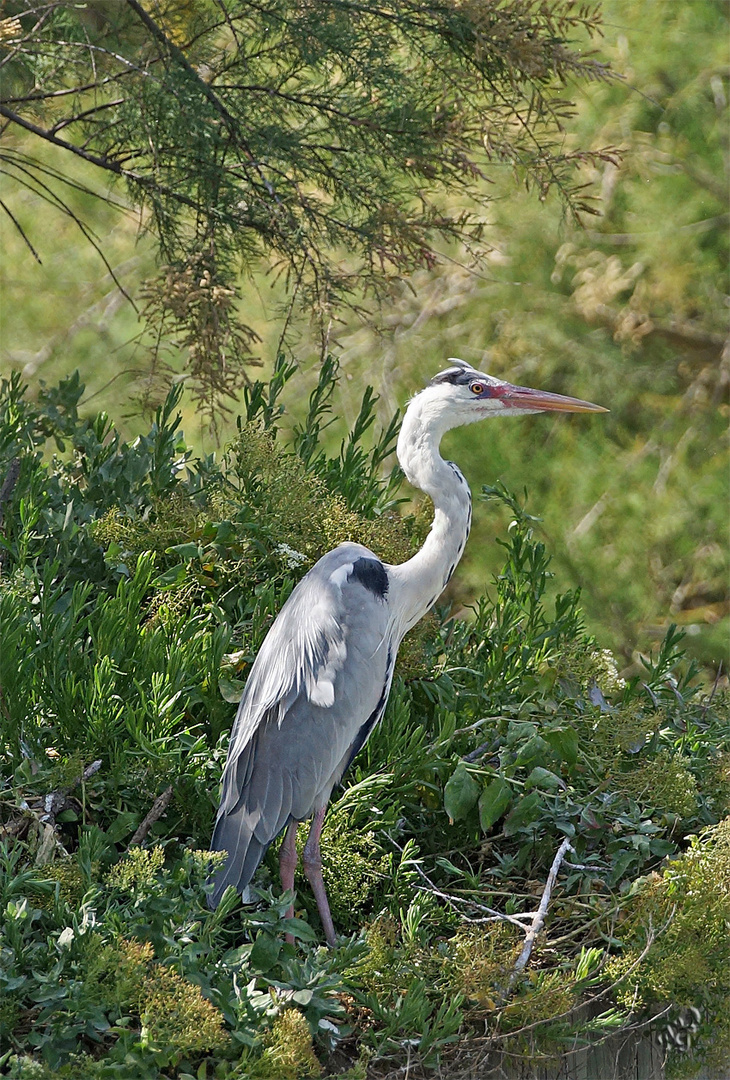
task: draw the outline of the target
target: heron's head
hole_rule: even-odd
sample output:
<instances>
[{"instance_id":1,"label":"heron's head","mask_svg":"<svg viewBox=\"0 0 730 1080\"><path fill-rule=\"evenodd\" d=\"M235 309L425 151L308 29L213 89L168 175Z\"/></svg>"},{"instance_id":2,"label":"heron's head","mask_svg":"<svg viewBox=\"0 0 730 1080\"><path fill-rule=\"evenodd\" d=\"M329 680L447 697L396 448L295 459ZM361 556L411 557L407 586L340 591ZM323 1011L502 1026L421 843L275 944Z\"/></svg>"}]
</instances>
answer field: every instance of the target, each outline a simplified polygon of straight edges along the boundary
<instances>
[{"instance_id":1,"label":"heron's head","mask_svg":"<svg viewBox=\"0 0 730 1080\"><path fill-rule=\"evenodd\" d=\"M463 361L451 358L447 369L439 373L416 398L422 409L444 430L496 415L519 415L547 411L578 412L607 412L603 407L579 399L514 385L479 371Z\"/></svg>"}]
</instances>

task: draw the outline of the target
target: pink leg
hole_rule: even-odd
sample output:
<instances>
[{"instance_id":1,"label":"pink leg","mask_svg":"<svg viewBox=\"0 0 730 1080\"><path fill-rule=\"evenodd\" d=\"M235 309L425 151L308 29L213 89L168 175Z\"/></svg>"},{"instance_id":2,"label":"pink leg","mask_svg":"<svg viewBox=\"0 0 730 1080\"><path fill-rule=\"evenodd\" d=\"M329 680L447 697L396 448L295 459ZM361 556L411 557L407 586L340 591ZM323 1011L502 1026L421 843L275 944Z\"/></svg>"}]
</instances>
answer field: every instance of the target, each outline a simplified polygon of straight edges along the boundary
<instances>
[{"instance_id":1,"label":"pink leg","mask_svg":"<svg viewBox=\"0 0 730 1080\"><path fill-rule=\"evenodd\" d=\"M284 839L281 845L279 856L281 885L284 892L293 890L295 872L298 859L296 847L296 838L298 822L292 821L287 828ZM286 918L293 918L294 910L292 903L286 911ZM286 934L286 942L293 943L293 935Z\"/></svg>"},{"instance_id":2,"label":"pink leg","mask_svg":"<svg viewBox=\"0 0 730 1080\"><path fill-rule=\"evenodd\" d=\"M326 811L326 806L315 813L309 835L304 849L302 858L304 869L316 899L327 943L333 949L336 944L335 931L330 911L321 868L320 839Z\"/></svg>"}]
</instances>

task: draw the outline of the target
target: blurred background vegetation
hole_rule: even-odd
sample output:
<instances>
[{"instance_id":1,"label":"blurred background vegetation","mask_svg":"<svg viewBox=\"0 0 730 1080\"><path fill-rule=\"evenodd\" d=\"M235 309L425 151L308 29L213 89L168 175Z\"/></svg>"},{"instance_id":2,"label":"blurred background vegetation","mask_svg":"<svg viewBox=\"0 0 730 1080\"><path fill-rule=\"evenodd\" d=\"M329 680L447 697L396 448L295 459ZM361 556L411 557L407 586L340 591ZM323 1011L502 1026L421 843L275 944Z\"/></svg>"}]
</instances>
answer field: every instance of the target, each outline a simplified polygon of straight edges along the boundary
<instances>
[{"instance_id":1,"label":"blurred background vegetation","mask_svg":"<svg viewBox=\"0 0 730 1080\"><path fill-rule=\"evenodd\" d=\"M587 163L581 177L597 214L572 221L556 192L541 202L533 192L517 192L509 164L490 168L487 206L480 208L489 255L477 269L464 249L442 242L440 263L395 283L380 306L364 303L358 318L336 310L328 327L328 348L339 357L344 376L335 405L336 422L325 434L333 446L346 434L367 382L379 390L382 423L454 354L506 379L588 398L610 407L610 417L539 419L463 430L450 435L445 448L462 466L474 490L501 479L517 491L525 487L552 547L559 589L580 586L589 627L629 665L656 644L672 621L686 628L688 646L713 676L727 654L730 625L728 582L728 401L730 374L727 339L728 11L722 2L699 0L689 4L605 0L602 38L592 42L620 79L570 87L577 107L564 136L565 149L618 147L616 162ZM69 186L66 214L4 176L3 199L43 261L36 262L7 214L2 217L2 370L20 370L33 387L80 369L89 409L109 409L127 434L141 430L140 397L151 403L143 329L136 311L78 225L83 222L139 311L146 304L140 288L155 274L156 250L143 218L128 209L122 189L113 189L113 205ZM280 344L290 293L265 262L239 282L240 318L262 338L255 352L269 371ZM465 606L482 590L501 560L492 539L506 522L482 510L451 598ZM285 347L302 366L286 390L294 417L315 381L323 346L320 334L300 310L289 315ZM190 398L182 403L186 430L201 449L212 450L230 437L230 420L214 431ZM46 144L41 152L48 168L69 172L63 151ZM99 177L81 161L73 163L73 178L99 191ZM3 135L22 154L32 139L12 128ZM164 361L184 373L185 352L170 345Z\"/></svg>"},{"instance_id":2,"label":"blurred background vegetation","mask_svg":"<svg viewBox=\"0 0 730 1080\"><path fill-rule=\"evenodd\" d=\"M580 1041L647 1030L673 1052L674 1077L703 1064L726 1076L729 1049L730 741L725 661L728 635L728 354L727 337L728 9L722 2L604 2L602 38L594 7L548 0L404 2L392 8L404 20L434 15L423 70L388 48L393 27L350 38L348 20L322 20L323 5L265 0L255 8L283 17L288 53L271 27L241 38L264 80L292 57L293 80L320 70L314 41L344 54L377 61L373 80L391 89L429 151L422 160L391 154L388 95L348 102L358 122L333 131L360 163L335 175L322 203L348 200L379 153L361 224L371 245L392 240L377 301L356 244L323 245L317 282L280 273L284 255L296 269L301 189L281 185L286 211L270 220L271 190L254 176L249 201L216 200L187 166L215 146L221 112L180 130L150 165L144 137L132 148L139 168L156 168L224 216L165 213L131 185L106 186L109 162L127 162L104 98L118 58L99 52L92 76L104 84L81 103L32 97L89 73L55 39L126 49L150 90L139 113L115 109L126 136L180 122L165 93L206 95L205 21L222 10L255 21L254 6L229 0L156 0L40 6L8 0L0 5L4 116L21 116L1 128L0 624L0 1070L14 1078L214 1075L232 1080L321 1074L425 1076L441 1059L466 1076L492 1052L546 1066ZM534 417L452 431L445 442L475 491L475 531L443 607L404 641L387 715L359 757L326 823L325 870L341 941L335 953L321 949L311 894L298 878L296 946L284 944L273 847L257 879L262 902L244 909L233 895L213 914L206 907L207 847L231 722L250 665L272 620L305 568L338 541L353 537L398 562L421 544L432 509L400 485L392 454L397 408L454 354L516 382L587 398L611 408L604 417ZM474 72L508 93L507 112L479 115L477 98L427 124L436 60L451 63L461 91ZM303 110L289 146L265 89L249 117L256 137L293 156L324 120ZM565 855L536 948L520 975L515 956L557 851ZM424 249L411 247L412 171L444 216ZM537 126L534 153L512 130L534 108L563 127ZM458 153L483 122L490 147L473 173ZM52 141L72 129L106 164L101 169ZM366 216L384 191L400 202L403 218ZM349 83L313 82L325 112ZM220 219L225 259L214 260L207 226ZM157 16L169 42L128 28ZM471 213L472 240L456 244L451 224ZM187 40L197 68L187 72L174 49ZM240 365L216 370L222 341ZM240 159L224 183L252 181ZM576 103L546 105L544 87ZM158 797L167 810L153 822L146 815ZM200 366L202 341L216 363ZM220 315L222 334L204 337Z\"/></svg>"}]
</instances>

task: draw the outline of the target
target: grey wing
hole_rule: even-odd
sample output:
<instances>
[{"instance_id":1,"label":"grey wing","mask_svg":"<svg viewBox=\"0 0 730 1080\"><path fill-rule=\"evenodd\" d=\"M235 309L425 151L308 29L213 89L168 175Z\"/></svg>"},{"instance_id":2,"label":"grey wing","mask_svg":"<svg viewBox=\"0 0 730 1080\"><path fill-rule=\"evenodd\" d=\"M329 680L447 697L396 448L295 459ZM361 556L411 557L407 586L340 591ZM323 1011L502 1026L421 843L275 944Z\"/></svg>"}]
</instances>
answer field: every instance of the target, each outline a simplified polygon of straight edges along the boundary
<instances>
[{"instance_id":1,"label":"grey wing","mask_svg":"<svg viewBox=\"0 0 730 1080\"><path fill-rule=\"evenodd\" d=\"M389 580L384 566L366 547L345 543L322 558L299 583L277 617L254 662L234 724L223 781L221 801L211 846L228 852L228 860L216 879L211 901L215 906L229 883L244 890L270 843L291 820L302 820L326 803L334 786L384 710L395 660L387 592Z\"/></svg>"}]
</instances>

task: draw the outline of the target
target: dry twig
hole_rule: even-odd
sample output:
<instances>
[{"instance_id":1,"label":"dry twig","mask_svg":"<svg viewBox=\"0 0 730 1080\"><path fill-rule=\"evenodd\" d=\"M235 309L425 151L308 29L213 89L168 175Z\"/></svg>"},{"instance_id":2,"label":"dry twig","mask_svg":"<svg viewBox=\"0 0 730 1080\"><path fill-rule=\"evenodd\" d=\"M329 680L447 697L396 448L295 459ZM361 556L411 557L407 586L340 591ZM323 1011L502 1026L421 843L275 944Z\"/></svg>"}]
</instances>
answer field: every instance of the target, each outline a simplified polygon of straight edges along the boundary
<instances>
[{"instance_id":1,"label":"dry twig","mask_svg":"<svg viewBox=\"0 0 730 1080\"><path fill-rule=\"evenodd\" d=\"M535 912L531 926L527 932L523 948L516 962L505 993L509 994L521 972L525 967L528 961L536 938L543 927L550 899L565 852L571 849L570 839L566 837L562 842L554 858L537 911Z\"/></svg>"},{"instance_id":2,"label":"dry twig","mask_svg":"<svg viewBox=\"0 0 730 1080\"><path fill-rule=\"evenodd\" d=\"M146 837L151 827L165 812L173 796L173 788L171 784L155 801L152 807L135 832L130 842L128 850L134 846L139 846Z\"/></svg>"}]
</instances>

